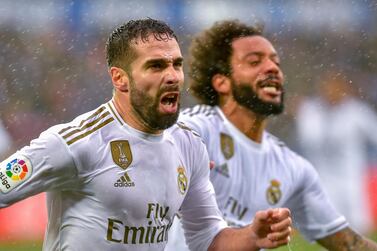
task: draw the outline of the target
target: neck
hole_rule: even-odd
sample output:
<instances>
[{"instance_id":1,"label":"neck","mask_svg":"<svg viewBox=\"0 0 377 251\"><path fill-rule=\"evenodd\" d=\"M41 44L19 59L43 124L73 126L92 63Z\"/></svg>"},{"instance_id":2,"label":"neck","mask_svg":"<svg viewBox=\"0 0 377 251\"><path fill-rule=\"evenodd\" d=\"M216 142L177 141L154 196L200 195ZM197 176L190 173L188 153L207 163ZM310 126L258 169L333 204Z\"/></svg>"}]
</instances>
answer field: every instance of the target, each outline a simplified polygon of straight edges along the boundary
<instances>
[{"instance_id":1,"label":"neck","mask_svg":"<svg viewBox=\"0 0 377 251\"><path fill-rule=\"evenodd\" d=\"M122 93L115 93L113 98L115 107L117 111L120 115L124 121L126 123L135 129L145 133L154 134L160 134L164 131L162 130L157 130L152 128L144 122L144 121L133 108L130 102L125 102L122 100L126 100L125 97L121 97Z\"/></svg>"},{"instance_id":2,"label":"neck","mask_svg":"<svg viewBox=\"0 0 377 251\"><path fill-rule=\"evenodd\" d=\"M239 105L235 104L227 104L229 105L224 105L220 107L227 119L237 128L249 138L254 141L258 143L262 142L263 131L264 131L267 125L266 116L256 114L248 109Z\"/></svg>"}]
</instances>

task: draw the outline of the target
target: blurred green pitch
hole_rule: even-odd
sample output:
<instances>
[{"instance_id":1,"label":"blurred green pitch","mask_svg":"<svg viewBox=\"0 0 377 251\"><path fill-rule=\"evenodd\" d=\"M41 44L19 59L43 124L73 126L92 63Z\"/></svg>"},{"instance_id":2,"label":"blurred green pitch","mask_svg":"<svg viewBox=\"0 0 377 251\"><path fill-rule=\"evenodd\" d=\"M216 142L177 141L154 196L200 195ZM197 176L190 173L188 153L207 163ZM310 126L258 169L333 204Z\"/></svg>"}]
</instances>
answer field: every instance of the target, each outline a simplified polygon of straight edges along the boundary
<instances>
[{"instance_id":1,"label":"blurred green pitch","mask_svg":"<svg viewBox=\"0 0 377 251\"><path fill-rule=\"evenodd\" d=\"M33 242L16 242L4 243L0 243L0 251L41 251L42 249L42 241L37 241ZM323 251L324 249L320 246L317 244L313 244L309 243L302 238L299 234L295 233L290 244L291 248L292 251ZM282 248L272 249L275 251L289 251L288 247L280 247ZM369 237L375 241L377 241L377 231Z\"/></svg>"}]
</instances>

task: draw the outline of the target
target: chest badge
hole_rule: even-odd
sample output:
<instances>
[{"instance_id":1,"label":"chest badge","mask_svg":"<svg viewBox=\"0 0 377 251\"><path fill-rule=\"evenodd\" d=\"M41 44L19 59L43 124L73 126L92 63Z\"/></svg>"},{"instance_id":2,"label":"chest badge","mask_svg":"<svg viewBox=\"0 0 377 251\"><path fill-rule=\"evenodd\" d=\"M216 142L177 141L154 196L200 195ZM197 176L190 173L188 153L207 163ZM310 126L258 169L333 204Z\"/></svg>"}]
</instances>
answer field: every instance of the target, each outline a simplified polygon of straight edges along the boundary
<instances>
[{"instance_id":1,"label":"chest badge","mask_svg":"<svg viewBox=\"0 0 377 251\"><path fill-rule=\"evenodd\" d=\"M266 195L267 200L270 205L276 205L280 200L282 196L282 193L280 187L280 182L277 180L274 179L269 182L271 183L269 187L267 188Z\"/></svg>"},{"instance_id":2,"label":"chest badge","mask_svg":"<svg viewBox=\"0 0 377 251\"><path fill-rule=\"evenodd\" d=\"M185 173L185 169L181 166L177 168L178 175L177 178L178 188L181 194L185 194L186 190L187 192L188 185L188 181Z\"/></svg>"},{"instance_id":3,"label":"chest badge","mask_svg":"<svg viewBox=\"0 0 377 251\"><path fill-rule=\"evenodd\" d=\"M221 150L223 154L226 159L230 159L234 154L234 142L232 138L228 135L224 133L220 133L220 136Z\"/></svg>"},{"instance_id":4,"label":"chest badge","mask_svg":"<svg viewBox=\"0 0 377 251\"><path fill-rule=\"evenodd\" d=\"M132 163L132 154L129 143L127 140L120 140L118 141L114 141L110 142L111 150L112 157L114 162L115 163L122 168L125 169Z\"/></svg>"}]
</instances>

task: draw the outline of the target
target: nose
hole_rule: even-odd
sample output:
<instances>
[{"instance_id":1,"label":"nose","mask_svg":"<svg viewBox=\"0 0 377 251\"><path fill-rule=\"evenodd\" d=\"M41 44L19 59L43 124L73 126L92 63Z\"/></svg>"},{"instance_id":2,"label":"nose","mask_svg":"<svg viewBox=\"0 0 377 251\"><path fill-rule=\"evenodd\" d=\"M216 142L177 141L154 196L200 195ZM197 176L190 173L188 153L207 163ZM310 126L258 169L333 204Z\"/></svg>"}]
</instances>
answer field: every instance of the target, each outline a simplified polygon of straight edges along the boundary
<instances>
[{"instance_id":1,"label":"nose","mask_svg":"<svg viewBox=\"0 0 377 251\"><path fill-rule=\"evenodd\" d=\"M168 66L165 77L165 82L168 84L175 84L180 83L180 82L182 79L183 73L181 69L177 69L172 66L170 66L169 68Z\"/></svg>"},{"instance_id":2,"label":"nose","mask_svg":"<svg viewBox=\"0 0 377 251\"><path fill-rule=\"evenodd\" d=\"M266 62L265 70L267 74L277 74L281 72L280 66L274 61L270 59L267 59Z\"/></svg>"}]
</instances>

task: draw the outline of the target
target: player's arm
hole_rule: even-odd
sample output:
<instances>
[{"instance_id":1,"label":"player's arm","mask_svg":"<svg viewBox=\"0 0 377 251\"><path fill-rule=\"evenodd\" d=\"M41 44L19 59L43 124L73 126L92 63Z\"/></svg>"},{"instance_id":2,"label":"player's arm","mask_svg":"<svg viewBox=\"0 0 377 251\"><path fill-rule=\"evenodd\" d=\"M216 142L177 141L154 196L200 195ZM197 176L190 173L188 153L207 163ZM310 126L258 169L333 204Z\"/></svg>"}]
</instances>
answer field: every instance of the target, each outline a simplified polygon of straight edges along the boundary
<instances>
[{"instance_id":1,"label":"player's arm","mask_svg":"<svg viewBox=\"0 0 377 251\"><path fill-rule=\"evenodd\" d=\"M290 199L289 206L295 219L299 230L308 240L315 241L327 249L333 251L342 251L361 250L366 251L377 250L377 245L349 228L346 220L343 216L339 214L332 204L320 183L319 177L317 173L310 163L301 158L296 158L294 162L300 167L301 173L297 172L294 174L300 174L295 183L301 183L300 190Z\"/></svg>"},{"instance_id":2,"label":"player's arm","mask_svg":"<svg viewBox=\"0 0 377 251\"><path fill-rule=\"evenodd\" d=\"M6 207L16 202L39 193L54 189L67 188L71 188L75 186L76 177L77 173L75 165L71 156L59 138L55 135L51 133L42 133L40 137L32 141L30 145L24 147L0 163L0 208Z\"/></svg>"},{"instance_id":3,"label":"player's arm","mask_svg":"<svg viewBox=\"0 0 377 251\"><path fill-rule=\"evenodd\" d=\"M275 248L288 243L290 238L291 230L291 224L290 211L287 209L269 209L269 210L257 212L252 224L242 228L226 228L219 232L212 242L208 250L210 251L235 250L239 251L248 250L258 250L262 248Z\"/></svg>"},{"instance_id":4,"label":"player's arm","mask_svg":"<svg viewBox=\"0 0 377 251\"><path fill-rule=\"evenodd\" d=\"M317 241L319 244L329 250L336 251L347 251L354 250L373 251L377 251L377 244L365 237L355 232L355 231L348 227L344 229L326 237L318 240Z\"/></svg>"}]
</instances>

